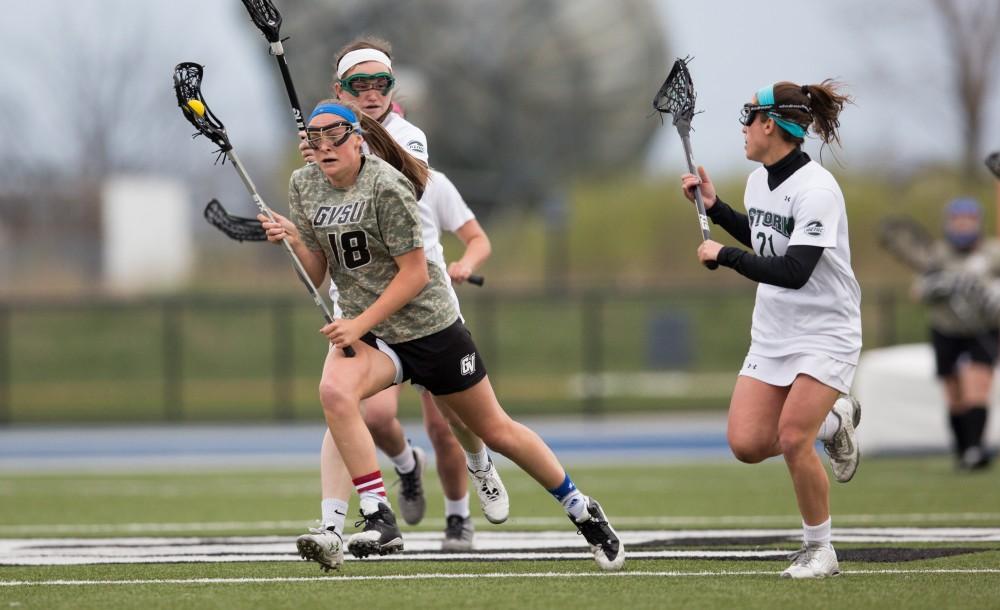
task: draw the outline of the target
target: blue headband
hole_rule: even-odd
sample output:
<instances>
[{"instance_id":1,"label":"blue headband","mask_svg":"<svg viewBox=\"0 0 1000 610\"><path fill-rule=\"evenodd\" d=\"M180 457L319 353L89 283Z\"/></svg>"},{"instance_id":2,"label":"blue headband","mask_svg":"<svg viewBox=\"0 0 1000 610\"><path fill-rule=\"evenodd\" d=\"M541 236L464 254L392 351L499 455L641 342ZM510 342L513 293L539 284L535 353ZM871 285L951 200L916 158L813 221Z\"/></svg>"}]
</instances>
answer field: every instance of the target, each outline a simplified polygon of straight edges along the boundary
<instances>
[{"instance_id":1,"label":"blue headband","mask_svg":"<svg viewBox=\"0 0 1000 610\"><path fill-rule=\"evenodd\" d=\"M791 135L798 138L805 138L806 131L802 126L798 124L783 118L776 112L767 110L766 114L777 124ZM756 94L758 105L765 106L774 106L775 102L774 98L773 85L769 85L758 90Z\"/></svg>"},{"instance_id":2,"label":"blue headband","mask_svg":"<svg viewBox=\"0 0 1000 610\"><path fill-rule=\"evenodd\" d=\"M310 123L316 116L323 114L332 114L340 117L348 121L357 132L361 132L360 124L354 112L347 107L339 104L327 103L320 103L313 111L309 118Z\"/></svg>"}]
</instances>

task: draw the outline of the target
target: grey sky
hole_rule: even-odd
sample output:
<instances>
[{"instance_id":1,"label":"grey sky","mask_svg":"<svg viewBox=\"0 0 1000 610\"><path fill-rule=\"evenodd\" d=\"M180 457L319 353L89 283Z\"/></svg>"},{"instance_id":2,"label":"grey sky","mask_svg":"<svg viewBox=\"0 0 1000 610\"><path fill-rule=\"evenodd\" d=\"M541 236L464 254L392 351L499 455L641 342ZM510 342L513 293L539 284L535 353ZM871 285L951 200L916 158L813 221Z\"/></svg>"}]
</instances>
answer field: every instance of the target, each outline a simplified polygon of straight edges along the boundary
<instances>
[{"instance_id":1,"label":"grey sky","mask_svg":"<svg viewBox=\"0 0 1000 610\"><path fill-rule=\"evenodd\" d=\"M905 170L926 162L955 161L959 156L959 122L948 79L950 74L943 51L946 45L929 0L770 0L762 5L733 0L659 0L673 54L695 56L690 67L699 97L692 141L696 161L712 171L748 170L754 166L742 157L743 139L737 119L740 108L761 86L781 80L813 84L831 76L846 82L857 101L842 114L843 152L838 154L846 170L861 169L870 164ZM664 128L651 150L648 166L652 171L679 171L684 164L682 148L670 128ZM1000 92L996 82L990 98L984 144L992 149L1000 149ZM837 164L824 152L824 161L829 168ZM817 152L816 142L809 143L808 150Z\"/></svg>"},{"instance_id":2,"label":"grey sky","mask_svg":"<svg viewBox=\"0 0 1000 610\"><path fill-rule=\"evenodd\" d=\"M843 161L847 170L878 163L904 169L928 161L950 161L958 158L958 122L950 88L943 39L928 0L771 0L762 6L734 0L654 0L662 10L672 54L695 56L691 66L699 96L693 143L696 160L717 172L744 171L753 166L742 158L742 137L736 120L741 105L761 86L780 79L815 83L828 76L846 80L858 103L843 114ZM284 103L279 86L268 96L247 84L274 83L274 67L260 34L243 18L243 8L237 0L129 2L119 0L37 1L30 3L9 3L0 31L6 42L20 37L21 59L7 62L0 72L9 88L1 97L8 123L39 125L32 132L41 136L18 144L23 150L43 154L53 140L44 111L53 101L86 104L87 99L62 100L62 84L31 64L35 52L87 52L59 46L74 38L61 31L52 36L53 24L71 24L77 38L95 46L113 44L117 36L137 31L150 40L149 66L163 66L136 76L145 88L162 86L165 108L161 121L170 121L186 134L180 113L167 115L172 96L168 79L173 64L186 59L206 64L206 96L226 122L238 150L265 149L287 140ZM653 172L676 173L683 168L681 149L671 126L660 127L646 166ZM1000 93L992 91L984 145L1000 149ZM650 90L634 92L649 98L664 75L650 75ZM188 147L179 154L196 155L206 146ZM166 145L180 147L180 138Z\"/></svg>"}]
</instances>

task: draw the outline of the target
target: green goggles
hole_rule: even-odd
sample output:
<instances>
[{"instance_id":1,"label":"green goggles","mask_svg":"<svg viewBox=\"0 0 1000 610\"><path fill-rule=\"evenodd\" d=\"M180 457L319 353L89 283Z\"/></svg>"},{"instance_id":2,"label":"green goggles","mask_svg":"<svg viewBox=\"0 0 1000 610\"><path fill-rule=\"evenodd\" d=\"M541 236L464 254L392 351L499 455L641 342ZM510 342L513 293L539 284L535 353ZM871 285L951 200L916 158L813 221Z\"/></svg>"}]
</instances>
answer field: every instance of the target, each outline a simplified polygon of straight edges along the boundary
<instances>
[{"instance_id":1,"label":"green goggles","mask_svg":"<svg viewBox=\"0 0 1000 610\"><path fill-rule=\"evenodd\" d=\"M347 78L339 80L341 87L356 97L362 92L372 90L377 90L383 95L387 95L393 88L395 84L395 78L391 73L384 72L373 74L366 74L360 73L352 75Z\"/></svg>"}]
</instances>

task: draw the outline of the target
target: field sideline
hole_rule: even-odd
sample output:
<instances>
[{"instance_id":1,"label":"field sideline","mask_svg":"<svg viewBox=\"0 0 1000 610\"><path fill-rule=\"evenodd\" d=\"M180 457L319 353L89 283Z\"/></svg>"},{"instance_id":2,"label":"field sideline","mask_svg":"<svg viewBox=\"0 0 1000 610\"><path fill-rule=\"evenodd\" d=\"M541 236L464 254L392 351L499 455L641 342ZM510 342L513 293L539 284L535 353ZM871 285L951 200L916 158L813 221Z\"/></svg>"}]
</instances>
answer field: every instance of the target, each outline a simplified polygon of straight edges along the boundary
<instances>
[{"instance_id":1,"label":"field sideline","mask_svg":"<svg viewBox=\"0 0 1000 610\"><path fill-rule=\"evenodd\" d=\"M630 551L624 572L601 574L557 505L529 479L510 467L502 472L512 496L512 518L504 525L492 526L477 518L477 551L471 554L449 555L439 552L442 501L436 481L428 480L428 516L419 527L403 529L407 552L380 560L348 560L339 573L323 574L316 565L296 559L293 540L318 516L317 475L313 469L230 469L213 473L195 468L177 471L0 473L0 607L37 608L230 608L235 607L304 608L346 604L358 596L370 595L379 608L548 608L564 604L609 605L627 603L629 608L694 607L773 608L838 603L853 607L991 608L1000 601L1000 490L994 471L972 476L957 474L945 457L868 459L850 485L831 485L835 539L843 575L826 581L788 582L776 577L798 545L798 521L784 465L775 459L754 468L727 461L617 466L578 465L569 469L583 491L600 498Z\"/></svg>"}]
</instances>

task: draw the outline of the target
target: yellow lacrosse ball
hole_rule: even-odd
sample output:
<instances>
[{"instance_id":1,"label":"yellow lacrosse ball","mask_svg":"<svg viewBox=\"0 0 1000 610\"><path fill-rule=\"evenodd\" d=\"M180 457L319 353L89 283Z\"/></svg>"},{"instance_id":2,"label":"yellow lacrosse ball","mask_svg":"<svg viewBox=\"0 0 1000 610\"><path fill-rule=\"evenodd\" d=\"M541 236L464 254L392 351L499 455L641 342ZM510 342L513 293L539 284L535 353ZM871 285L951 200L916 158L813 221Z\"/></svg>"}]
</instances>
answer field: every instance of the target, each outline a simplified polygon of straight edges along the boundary
<instances>
[{"instance_id":1,"label":"yellow lacrosse ball","mask_svg":"<svg viewBox=\"0 0 1000 610\"><path fill-rule=\"evenodd\" d=\"M205 113L205 107L203 103L196 99L192 99L187 102L187 106L197 115L200 117L203 117Z\"/></svg>"}]
</instances>

